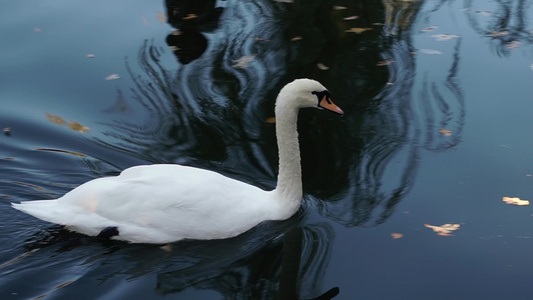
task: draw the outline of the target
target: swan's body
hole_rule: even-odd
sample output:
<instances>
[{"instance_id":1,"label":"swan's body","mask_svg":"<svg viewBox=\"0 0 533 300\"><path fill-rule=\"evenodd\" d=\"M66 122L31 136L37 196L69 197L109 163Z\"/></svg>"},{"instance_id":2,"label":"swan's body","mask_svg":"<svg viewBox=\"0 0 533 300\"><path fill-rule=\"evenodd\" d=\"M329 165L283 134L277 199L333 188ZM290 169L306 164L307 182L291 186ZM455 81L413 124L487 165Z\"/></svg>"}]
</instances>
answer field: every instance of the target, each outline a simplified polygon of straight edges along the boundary
<instances>
[{"instance_id":1,"label":"swan's body","mask_svg":"<svg viewBox=\"0 0 533 300\"><path fill-rule=\"evenodd\" d=\"M224 176L215 172L196 168L169 164L137 166L125 170L118 176L95 179L79 186L58 199L51 200L26 201L19 204L11 204L15 208L45 221L65 225L67 229L92 236L104 236L124 241L142 243L165 243L185 239L223 239L238 235L267 220L285 220L296 212L301 204L302 190L298 134L296 129L298 112L301 107L313 107L324 108L342 114L341 110L330 101L328 91L318 82L307 79L300 79L288 84L281 90L276 102L276 130L279 152L279 163L278 186L272 191L265 191L256 187Z\"/></svg>"}]
</instances>

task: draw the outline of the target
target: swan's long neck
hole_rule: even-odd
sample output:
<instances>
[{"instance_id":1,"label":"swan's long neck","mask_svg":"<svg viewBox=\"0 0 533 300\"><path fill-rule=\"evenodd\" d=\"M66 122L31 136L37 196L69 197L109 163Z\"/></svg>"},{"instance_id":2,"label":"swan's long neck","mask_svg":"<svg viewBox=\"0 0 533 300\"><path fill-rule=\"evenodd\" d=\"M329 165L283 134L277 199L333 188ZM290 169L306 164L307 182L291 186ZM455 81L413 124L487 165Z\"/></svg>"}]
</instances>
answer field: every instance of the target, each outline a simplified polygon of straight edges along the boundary
<instances>
[{"instance_id":1,"label":"swan's long neck","mask_svg":"<svg viewBox=\"0 0 533 300\"><path fill-rule=\"evenodd\" d=\"M276 189L274 191L274 197L279 205L279 219L285 219L290 217L297 211L300 206L302 198L302 186L301 173L300 154L297 127L298 108L278 102L276 106L276 133L279 152L279 170Z\"/></svg>"}]
</instances>

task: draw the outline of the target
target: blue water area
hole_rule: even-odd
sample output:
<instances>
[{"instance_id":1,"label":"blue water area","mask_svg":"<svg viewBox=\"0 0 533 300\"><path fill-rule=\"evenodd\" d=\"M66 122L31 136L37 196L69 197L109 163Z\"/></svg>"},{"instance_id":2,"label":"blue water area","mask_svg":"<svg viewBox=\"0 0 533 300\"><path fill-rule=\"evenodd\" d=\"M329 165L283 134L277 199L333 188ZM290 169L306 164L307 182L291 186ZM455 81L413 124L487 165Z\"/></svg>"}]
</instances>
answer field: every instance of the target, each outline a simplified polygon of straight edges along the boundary
<instances>
[{"instance_id":1,"label":"blue water area","mask_svg":"<svg viewBox=\"0 0 533 300\"><path fill-rule=\"evenodd\" d=\"M271 0L227 1L100 1L3 1L0 31L0 230L0 299L531 299L530 276L533 265L533 209L524 201L533 198L533 168L533 115L533 8L530 1L429 1L277 1ZM177 163L215 171L268 190L276 187L277 153L273 116L275 96L287 82L304 77L316 79L329 89L333 99L346 113L341 117L323 111L301 110L298 127L302 160L304 200L299 211L287 221L264 223L233 239L208 241L182 241L166 245L132 244L83 236L12 209L11 202L55 199L90 179L116 175L129 166L158 163Z\"/></svg>"}]
</instances>

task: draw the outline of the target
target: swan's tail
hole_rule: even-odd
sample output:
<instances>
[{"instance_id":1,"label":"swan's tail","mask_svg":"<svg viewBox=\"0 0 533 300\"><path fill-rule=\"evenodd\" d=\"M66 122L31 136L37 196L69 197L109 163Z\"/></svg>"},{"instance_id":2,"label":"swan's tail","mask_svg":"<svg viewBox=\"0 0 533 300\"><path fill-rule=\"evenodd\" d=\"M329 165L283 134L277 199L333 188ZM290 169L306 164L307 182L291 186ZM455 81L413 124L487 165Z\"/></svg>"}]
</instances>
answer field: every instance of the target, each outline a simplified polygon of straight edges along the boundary
<instances>
[{"instance_id":1,"label":"swan's tail","mask_svg":"<svg viewBox=\"0 0 533 300\"><path fill-rule=\"evenodd\" d=\"M20 203L11 203L13 208L35 217L42 220L49 222L54 223L65 225L65 223L60 220L61 216L57 212L57 200L55 199L53 200L45 200L27 201L23 201Z\"/></svg>"}]
</instances>

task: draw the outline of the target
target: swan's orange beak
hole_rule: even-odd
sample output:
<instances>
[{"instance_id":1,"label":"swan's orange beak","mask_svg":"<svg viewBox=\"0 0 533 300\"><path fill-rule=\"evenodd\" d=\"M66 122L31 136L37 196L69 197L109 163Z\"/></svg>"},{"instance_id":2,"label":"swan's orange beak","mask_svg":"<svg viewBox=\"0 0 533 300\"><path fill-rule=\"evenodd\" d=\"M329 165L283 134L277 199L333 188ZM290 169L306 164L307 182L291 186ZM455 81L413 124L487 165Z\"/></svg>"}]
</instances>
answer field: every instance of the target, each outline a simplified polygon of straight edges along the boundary
<instances>
[{"instance_id":1,"label":"swan's orange beak","mask_svg":"<svg viewBox=\"0 0 533 300\"><path fill-rule=\"evenodd\" d=\"M327 95L323 95L325 96L320 100L319 105L319 107L323 108L341 115L345 114L344 113L340 108L331 101Z\"/></svg>"}]
</instances>

